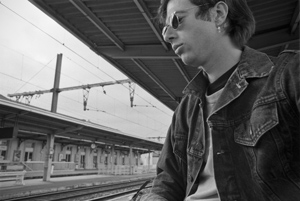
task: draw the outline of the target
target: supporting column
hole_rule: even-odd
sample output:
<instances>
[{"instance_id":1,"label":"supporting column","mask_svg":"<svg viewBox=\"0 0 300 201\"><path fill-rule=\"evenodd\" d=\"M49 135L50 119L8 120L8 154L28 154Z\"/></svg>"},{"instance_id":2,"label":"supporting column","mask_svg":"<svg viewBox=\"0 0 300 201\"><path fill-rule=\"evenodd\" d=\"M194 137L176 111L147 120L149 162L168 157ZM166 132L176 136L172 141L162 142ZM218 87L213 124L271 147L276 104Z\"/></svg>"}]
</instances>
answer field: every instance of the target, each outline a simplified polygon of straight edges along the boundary
<instances>
[{"instance_id":1,"label":"supporting column","mask_svg":"<svg viewBox=\"0 0 300 201\"><path fill-rule=\"evenodd\" d=\"M112 158L111 165L111 173L114 174L115 173L114 169L115 171L115 163L114 165L115 159L115 147L114 143L111 147L111 160Z\"/></svg>"},{"instance_id":2,"label":"supporting column","mask_svg":"<svg viewBox=\"0 0 300 201\"><path fill-rule=\"evenodd\" d=\"M15 146L13 146L13 141L17 140L14 138L10 138L12 139L7 140L6 151L6 158L5 160L13 161L13 156L14 158L13 153L14 150L19 150L19 147ZM13 147L17 147L18 148L13 148Z\"/></svg>"},{"instance_id":3,"label":"supporting column","mask_svg":"<svg viewBox=\"0 0 300 201\"><path fill-rule=\"evenodd\" d=\"M137 150L137 165L139 168L140 164L140 154Z\"/></svg>"},{"instance_id":4,"label":"supporting column","mask_svg":"<svg viewBox=\"0 0 300 201\"><path fill-rule=\"evenodd\" d=\"M129 174L132 175L133 173L132 159L132 146L128 147L130 148L129 153L129 167L130 165L129 172L130 170Z\"/></svg>"},{"instance_id":5,"label":"supporting column","mask_svg":"<svg viewBox=\"0 0 300 201\"><path fill-rule=\"evenodd\" d=\"M48 148L46 155L46 159L44 165L44 170L43 181L50 181L51 170L53 154L54 139L54 135L47 135L47 150Z\"/></svg>"},{"instance_id":6,"label":"supporting column","mask_svg":"<svg viewBox=\"0 0 300 201\"><path fill-rule=\"evenodd\" d=\"M150 171L150 155L151 153L149 149L148 152L149 150L148 157L148 174Z\"/></svg>"}]
</instances>

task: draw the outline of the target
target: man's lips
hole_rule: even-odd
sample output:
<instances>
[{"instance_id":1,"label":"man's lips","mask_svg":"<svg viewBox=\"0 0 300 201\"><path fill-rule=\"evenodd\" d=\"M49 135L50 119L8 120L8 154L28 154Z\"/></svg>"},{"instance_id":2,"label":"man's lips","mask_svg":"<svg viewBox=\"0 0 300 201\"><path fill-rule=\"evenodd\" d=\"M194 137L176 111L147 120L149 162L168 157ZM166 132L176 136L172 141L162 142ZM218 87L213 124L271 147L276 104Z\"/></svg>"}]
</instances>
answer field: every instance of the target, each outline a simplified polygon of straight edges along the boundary
<instances>
[{"instance_id":1,"label":"man's lips","mask_svg":"<svg viewBox=\"0 0 300 201\"><path fill-rule=\"evenodd\" d=\"M173 45L172 48L175 53L179 50L177 49L183 45L181 44L177 44L179 45Z\"/></svg>"}]
</instances>

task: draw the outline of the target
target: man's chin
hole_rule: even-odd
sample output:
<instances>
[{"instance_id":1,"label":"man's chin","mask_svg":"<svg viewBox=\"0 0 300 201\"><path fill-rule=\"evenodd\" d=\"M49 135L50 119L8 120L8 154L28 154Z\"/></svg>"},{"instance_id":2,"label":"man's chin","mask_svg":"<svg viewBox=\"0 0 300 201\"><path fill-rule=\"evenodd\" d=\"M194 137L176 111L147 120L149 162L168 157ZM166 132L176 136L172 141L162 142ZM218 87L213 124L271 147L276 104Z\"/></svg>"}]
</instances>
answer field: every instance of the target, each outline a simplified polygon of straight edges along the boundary
<instances>
[{"instance_id":1,"label":"man's chin","mask_svg":"<svg viewBox=\"0 0 300 201\"><path fill-rule=\"evenodd\" d=\"M185 65L188 65L188 60L185 56L184 58L184 55L178 55L182 61Z\"/></svg>"},{"instance_id":2,"label":"man's chin","mask_svg":"<svg viewBox=\"0 0 300 201\"><path fill-rule=\"evenodd\" d=\"M181 55L180 57L182 61L185 65L192 66L194 66L192 60L188 58Z\"/></svg>"}]
</instances>

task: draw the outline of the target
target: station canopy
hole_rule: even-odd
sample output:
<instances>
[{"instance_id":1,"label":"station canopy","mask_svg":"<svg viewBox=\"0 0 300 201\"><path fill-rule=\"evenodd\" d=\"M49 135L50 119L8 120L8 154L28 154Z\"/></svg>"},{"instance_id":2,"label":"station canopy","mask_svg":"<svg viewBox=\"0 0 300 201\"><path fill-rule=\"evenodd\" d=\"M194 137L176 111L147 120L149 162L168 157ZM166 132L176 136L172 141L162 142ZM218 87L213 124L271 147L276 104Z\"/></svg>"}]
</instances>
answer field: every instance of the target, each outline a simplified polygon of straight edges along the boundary
<instances>
[{"instance_id":1,"label":"station canopy","mask_svg":"<svg viewBox=\"0 0 300 201\"><path fill-rule=\"evenodd\" d=\"M159 100L172 110L175 110L183 95L182 92L184 88L199 70L196 68L185 66L172 49L169 44L165 43L161 34L162 27L157 24L156 14L161 0L31 0L29 1L49 16L84 43L91 49L126 75L132 80ZM247 45L251 47L262 51L270 55L276 56L282 51L286 49L294 49L299 50L299 0L247 0L248 4L253 12L256 20L256 32Z\"/></svg>"},{"instance_id":2,"label":"station canopy","mask_svg":"<svg viewBox=\"0 0 300 201\"><path fill-rule=\"evenodd\" d=\"M43 141L45 146L47 141L47 135L51 134L55 135L55 143L60 143L62 146L73 145L95 148L91 145L93 144L98 148L109 149L113 146L119 150L128 151L131 146L134 152L144 153L161 150L163 143L127 134L116 129L103 126L81 119L74 118L66 115L51 112L47 110L10 100L0 95L0 119L1 127L8 128L15 128L17 133L16 137L18 138L19 143L28 140L34 140ZM3 129L1 132L0 139L4 137Z\"/></svg>"}]
</instances>

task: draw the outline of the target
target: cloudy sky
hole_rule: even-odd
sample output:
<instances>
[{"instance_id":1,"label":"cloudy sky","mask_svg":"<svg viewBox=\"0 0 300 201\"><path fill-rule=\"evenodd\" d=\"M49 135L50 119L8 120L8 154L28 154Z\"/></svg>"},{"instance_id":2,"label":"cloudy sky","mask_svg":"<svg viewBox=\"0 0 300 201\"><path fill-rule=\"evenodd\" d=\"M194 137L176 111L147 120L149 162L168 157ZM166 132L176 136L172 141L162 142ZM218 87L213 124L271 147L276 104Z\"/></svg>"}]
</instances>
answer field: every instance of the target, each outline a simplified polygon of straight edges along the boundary
<instances>
[{"instance_id":1,"label":"cloudy sky","mask_svg":"<svg viewBox=\"0 0 300 201\"><path fill-rule=\"evenodd\" d=\"M13 94L41 90L48 90L53 88L55 70L57 54L63 54L61 75L60 82L60 88L105 82L127 79L128 78L115 68L106 62L54 21L26 0L1 0L0 3L0 81L0 94L8 98L8 94ZM129 134L136 135L143 137L164 137L166 133L171 120L172 111L160 102L154 98L137 85L135 87L134 104L141 106L131 108L129 98L129 84L115 85L103 87L91 88L88 94L87 111L83 111L83 95L87 93L81 89L59 93L58 109L57 112L71 116L76 118L88 120L102 125L118 129ZM52 94L46 93L39 96L34 96L31 98L21 97L19 101L24 103L50 110L51 104ZM16 98L9 98L15 101Z\"/></svg>"}]
</instances>

